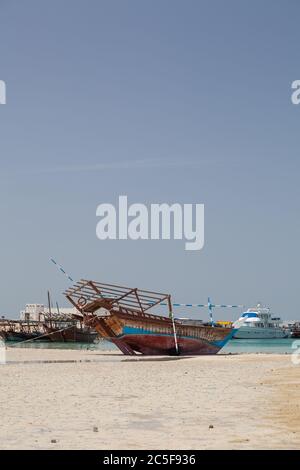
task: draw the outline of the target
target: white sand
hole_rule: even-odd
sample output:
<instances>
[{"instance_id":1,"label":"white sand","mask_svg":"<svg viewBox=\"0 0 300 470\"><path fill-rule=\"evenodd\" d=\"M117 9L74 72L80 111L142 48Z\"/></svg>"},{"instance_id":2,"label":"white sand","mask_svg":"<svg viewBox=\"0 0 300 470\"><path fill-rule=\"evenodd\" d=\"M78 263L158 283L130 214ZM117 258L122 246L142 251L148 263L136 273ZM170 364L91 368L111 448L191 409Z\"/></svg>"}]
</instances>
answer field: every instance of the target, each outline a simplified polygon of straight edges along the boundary
<instances>
[{"instance_id":1,"label":"white sand","mask_svg":"<svg viewBox=\"0 0 300 470\"><path fill-rule=\"evenodd\" d=\"M97 351L44 350L32 349L10 349L7 353L8 361L23 361L0 366L0 449L107 449L111 448L134 449L213 449L300 448L300 367L292 364L290 355L250 355L201 357L163 360L142 357L138 358L126 357L117 353L107 354ZM88 360L97 362L38 363L37 361L73 361ZM93 431L94 426L98 428L98 432Z\"/></svg>"}]
</instances>

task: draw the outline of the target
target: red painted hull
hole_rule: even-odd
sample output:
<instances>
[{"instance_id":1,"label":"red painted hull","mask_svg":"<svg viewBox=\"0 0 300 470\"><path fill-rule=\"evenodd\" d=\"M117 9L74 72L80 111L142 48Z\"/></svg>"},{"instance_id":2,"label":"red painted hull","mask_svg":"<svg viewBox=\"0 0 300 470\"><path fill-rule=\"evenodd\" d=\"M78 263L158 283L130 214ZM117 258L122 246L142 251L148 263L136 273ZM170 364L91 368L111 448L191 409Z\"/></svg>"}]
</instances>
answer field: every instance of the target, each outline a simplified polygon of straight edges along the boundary
<instances>
[{"instance_id":1,"label":"red painted hull","mask_svg":"<svg viewBox=\"0 0 300 470\"><path fill-rule=\"evenodd\" d=\"M146 355L177 355L176 352L174 342L174 337L157 335L130 334L122 336L121 340L133 350ZM178 341L179 355L205 355L216 354L221 348L212 344L211 344L204 340L188 338L182 338L178 337Z\"/></svg>"}]
</instances>

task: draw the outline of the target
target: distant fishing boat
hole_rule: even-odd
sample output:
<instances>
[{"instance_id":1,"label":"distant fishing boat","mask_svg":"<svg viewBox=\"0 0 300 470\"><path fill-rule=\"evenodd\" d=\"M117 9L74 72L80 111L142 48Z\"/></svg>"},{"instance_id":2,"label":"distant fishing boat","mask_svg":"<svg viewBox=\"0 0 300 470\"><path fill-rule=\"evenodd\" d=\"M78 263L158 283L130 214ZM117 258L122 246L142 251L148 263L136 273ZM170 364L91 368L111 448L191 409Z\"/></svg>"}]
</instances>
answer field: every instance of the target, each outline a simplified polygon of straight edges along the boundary
<instances>
[{"instance_id":1,"label":"distant fishing boat","mask_svg":"<svg viewBox=\"0 0 300 470\"><path fill-rule=\"evenodd\" d=\"M98 333L90 328L82 326L82 323L80 327L77 326L77 321L74 325L74 321L70 321L68 322L63 322L63 324L55 323L55 325L50 326L44 323L44 327L45 331L48 335L49 340L52 342L68 342L77 343L75 342L84 343L94 343L98 337Z\"/></svg>"},{"instance_id":2,"label":"distant fishing boat","mask_svg":"<svg viewBox=\"0 0 300 470\"><path fill-rule=\"evenodd\" d=\"M223 348L236 332L240 324L236 324L232 327L224 327L206 323L194 324L186 323L173 317L171 295L134 288L130 288L85 280L81 280L65 292L67 299L78 309L79 316L86 326L94 328L100 336L112 342L126 355L132 355L138 353L149 355L190 355L215 354ZM168 316L163 316L151 313L149 311L162 304L168 307Z\"/></svg>"},{"instance_id":3,"label":"distant fishing boat","mask_svg":"<svg viewBox=\"0 0 300 470\"><path fill-rule=\"evenodd\" d=\"M75 343L79 342L84 343L94 343L98 336L97 332L88 327L85 327L82 323L77 321L73 318L66 315L61 315L60 310L58 304L56 304L57 308L57 316L53 316L51 305L50 292L48 289L48 306L49 312L48 316L46 320L43 324L43 328L48 335L49 340L52 342L70 342Z\"/></svg>"},{"instance_id":4,"label":"distant fishing boat","mask_svg":"<svg viewBox=\"0 0 300 470\"><path fill-rule=\"evenodd\" d=\"M9 331L0 331L0 338L6 342L20 342L28 340L37 337L33 334L27 333L16 332L12 330L7 330Z\"/></svg>"},{"instance_id":5,"label":"distant fishing boat","mask_svg":"<svg viewBox=\"0 0 300 470\"><path fill-rule=\"evenodd\" d=\"M270 313L270 308L262 306L259 302L256 307L250 308L245 312L241 314L240 320L244 319L244 323L234 335L234 338L241 339L265 339L284 338L289 336L289 332L280 326L281 321L281 317L275 317Z\"/></svg>"},{"instance_id":6,"label":"distant fishing boat","mask_svg":"<svg viewBox=\"0 0 300 470\"><path fill-rule=\"evenodd\" d=\"M41 326L42 325L38 322L24 321L4 319L0 319L0 336L4 341L9 342L20 342L39 338L44 333ZM43 340L48 340L44 336Z\"/></svg>"}]
</instances>

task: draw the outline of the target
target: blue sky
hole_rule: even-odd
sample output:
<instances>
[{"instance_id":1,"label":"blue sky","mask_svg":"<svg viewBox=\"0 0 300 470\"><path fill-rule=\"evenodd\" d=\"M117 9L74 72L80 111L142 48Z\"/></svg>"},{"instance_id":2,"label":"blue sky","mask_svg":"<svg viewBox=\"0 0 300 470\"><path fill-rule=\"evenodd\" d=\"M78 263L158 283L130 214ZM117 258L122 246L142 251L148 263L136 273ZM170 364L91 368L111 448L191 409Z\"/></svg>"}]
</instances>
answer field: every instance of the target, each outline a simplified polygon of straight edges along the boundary
<instances>
[{"instance_id":1,"label":"blue sky","mask_svg":"<svg viewBox=\"0 0 300 470\"><path fill-rule=\"evenodd\" d=\"M55 299L64 304L61 293L68 284L49 262L49 257L54 256L76 279L82 277L169 292L177 302L204 302L209 294L216 303L255 304L259 299L285 318L300 318L298 299L300 219L299 161L300 107L291 104L291 82L300 78L299 53L299 1L238 1L118 0L0 1L0 78L7 83L7 104L0 107L0 210L2 220L0 254L1 312L15 317L26 302L46 302L46 292L49 287ZM119 194L127 194L131 203L205 203L205 248L199 252L186 252L182 241L99 241L96 237L96 206L103 202L116 203ZM216 315L227 319L236 312L224 311ZM206 312L192 312L203 317Z\"/></svg>"}]
</instances>

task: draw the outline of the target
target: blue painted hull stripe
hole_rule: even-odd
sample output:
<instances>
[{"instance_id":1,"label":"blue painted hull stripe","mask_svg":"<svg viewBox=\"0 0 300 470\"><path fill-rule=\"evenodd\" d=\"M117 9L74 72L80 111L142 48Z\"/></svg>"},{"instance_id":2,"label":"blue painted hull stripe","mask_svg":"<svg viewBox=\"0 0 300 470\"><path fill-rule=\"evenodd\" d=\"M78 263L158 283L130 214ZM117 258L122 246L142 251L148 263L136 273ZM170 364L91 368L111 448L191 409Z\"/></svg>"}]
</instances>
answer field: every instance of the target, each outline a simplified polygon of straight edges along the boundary
<instances>
[{"instance_id":1,"label":"blue painted hull stripe","mask_svg":"<svg viewBox=\"0 0 300 470\"><path fill-rule=\"evenodd\" d=\"M125 326L124 328L123 326L123 332L119 337L121 338L122 336L129 335L144 335L165 336L172 337L174 336L170 333L156 333L142 328L138 328ZM197 338L193 336L178 336L178 339L182 338L183 339L189 339L197 341L197 340L201 341L201 340L220 348L224 347L229 340L233 337L237 330L233 329L230 334L227 335L223 340L210 342L207 340L203 338Z\"/></svg>"}]
</instances>

